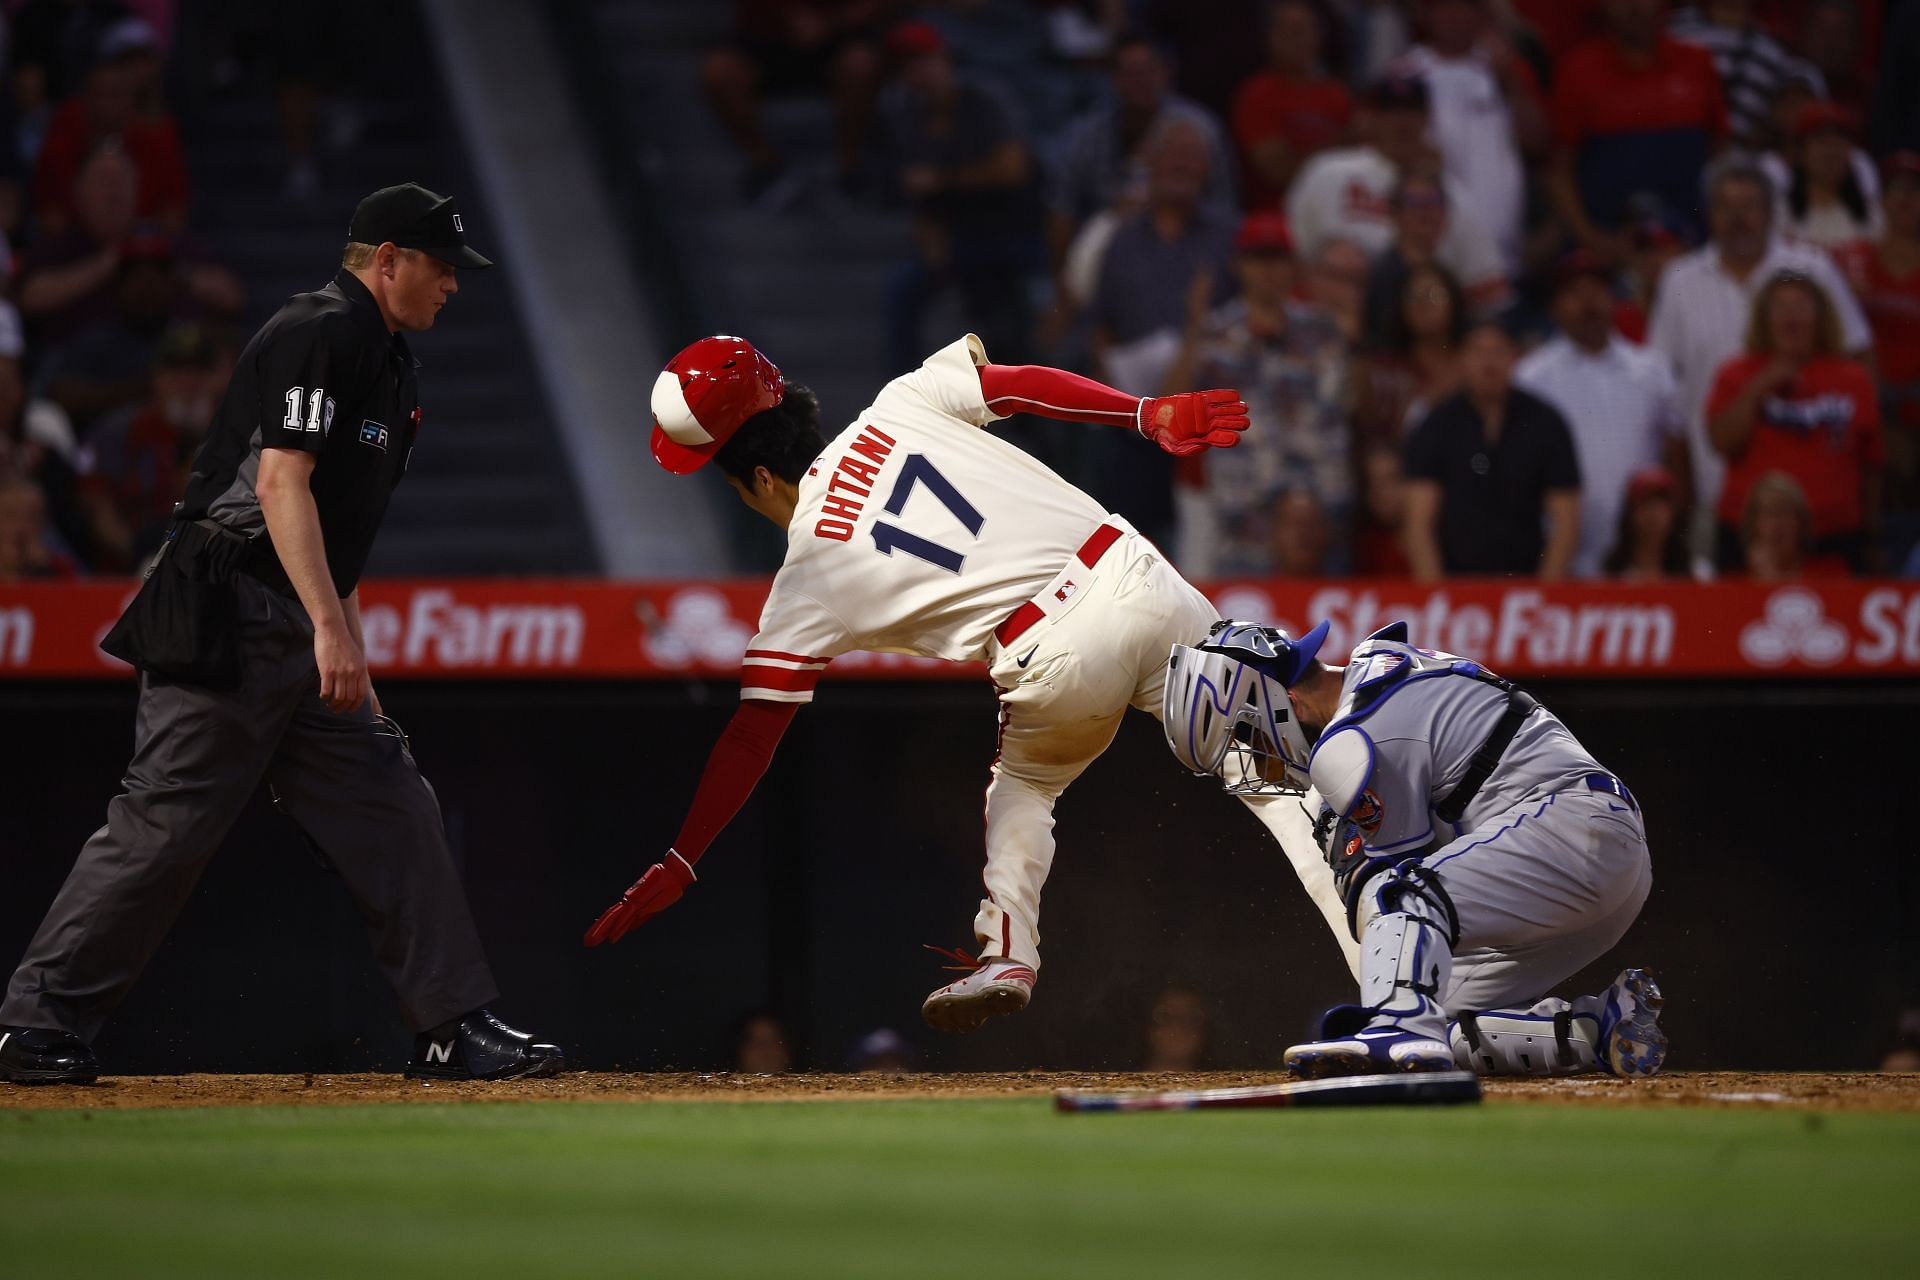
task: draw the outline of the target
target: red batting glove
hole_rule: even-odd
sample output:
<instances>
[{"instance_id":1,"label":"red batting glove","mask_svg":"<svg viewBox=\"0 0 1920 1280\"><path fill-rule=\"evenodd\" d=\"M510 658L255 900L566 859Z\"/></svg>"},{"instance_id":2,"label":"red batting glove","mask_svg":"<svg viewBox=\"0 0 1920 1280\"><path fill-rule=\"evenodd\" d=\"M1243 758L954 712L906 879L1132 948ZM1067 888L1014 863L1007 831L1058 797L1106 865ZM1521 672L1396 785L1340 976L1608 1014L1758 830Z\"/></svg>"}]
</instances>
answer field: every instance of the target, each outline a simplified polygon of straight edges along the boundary
<instances>
[{"instance_id":1,"label":"red batting glove","mask_svg":"<svg viewBox=\"0 0 1920 1280\"><path fill-rule=\"evenodd\" d=\"M1216 389L1157 398L1142 398L1137 414L1137 425L1141 434L1172 456L1188 456L1209 447L1224 448L1233 446L1249 425L1248 409L1236 390Z\"/></svg>"},{"instance_id":2,"label":"red batting glove","mask_svg":"<svg viewBox=\"0 0 1920 1280\"><path fill-rule=\"evenodd\" d=\"M621 900L601 914L584 936L584 945L591 947L618 941L633 929L679 900L687 886L697 879L690 863L676 851L670 850L666 858L650 867L623 895Z\"/></svg>"}]
</instances>

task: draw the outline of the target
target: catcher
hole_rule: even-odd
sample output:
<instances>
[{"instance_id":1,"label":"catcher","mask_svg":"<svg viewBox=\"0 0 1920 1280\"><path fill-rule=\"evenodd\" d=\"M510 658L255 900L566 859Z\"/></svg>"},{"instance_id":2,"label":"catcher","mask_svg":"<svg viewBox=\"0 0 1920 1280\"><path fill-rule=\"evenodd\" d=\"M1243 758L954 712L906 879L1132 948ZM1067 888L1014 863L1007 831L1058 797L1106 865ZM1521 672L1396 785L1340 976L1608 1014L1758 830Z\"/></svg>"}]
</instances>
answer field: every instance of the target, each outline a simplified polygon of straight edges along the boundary
<instances>
[{"instance_id":1,"label":"catcher","mask_svg":"<svg viewBox=\"0 0 1920 1280\"><path fill-rule=\"evenodd\" d=\"M1552 712L1478 663L1409 644L1406 623L1390 625L1356 647L1344 669L1317 661L1329 627L1325 621L1296 640L1278 629L1221 621L1198 646L1174 646L1162 720L1175 755L1192 771L1223 777L1230 791L1304 792L1360 953L1360 1003L1335 1007L1323 1019L1320 1039L1287 1050L1288 1069L1301 1077L1463 1067L1489 1074L1558 1075L1598 1069L1621 1075L1654 1075L1664 1062L1667 1039L1656 1023L1663 995L1647 971L1629 968L1602 994L1570 1001L1540 995L1610 949L1637 917L1651 887L1650 859L1639 805L1626 785L1602 767Z\"/></svg>"}]
</instances>

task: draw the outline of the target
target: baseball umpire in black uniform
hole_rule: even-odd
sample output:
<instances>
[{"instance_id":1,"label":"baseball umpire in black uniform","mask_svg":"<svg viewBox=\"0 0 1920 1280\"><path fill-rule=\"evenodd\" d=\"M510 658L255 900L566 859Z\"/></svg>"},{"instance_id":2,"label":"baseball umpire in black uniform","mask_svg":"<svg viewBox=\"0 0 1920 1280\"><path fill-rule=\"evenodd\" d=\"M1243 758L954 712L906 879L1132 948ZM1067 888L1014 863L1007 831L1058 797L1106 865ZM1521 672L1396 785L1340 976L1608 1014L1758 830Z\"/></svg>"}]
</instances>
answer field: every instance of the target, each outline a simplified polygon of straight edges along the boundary
<instances>
[{"instance_id":1,"label":"baseball umpire in black uniform","mask_svg":"<svg viewBox=\"0 0 1920 1280\"><path fill-rule=\"evenodd\" d=\"M99 1071L89 1043L143 970L240 811L263 780L344 882L366 918L377 956L417 1036L408 1075L506 1079L558 1071L561 1052L501 1023L485 1008L498 996L447 844L437 802L397 725L382 714L367 671L356 587L392 492L405 473L420 424L414 360L402 333L428 329L456 289L456 269L492 265L467 243L451 201L410 183L373 192L355 209L341 271L325 289L292 297L243 350L160 556L103 647L141 668L135 752L105 825L88 842L8 985L0 1014L0 1079L19 1083L92 1081Z\"/></svg>"}]
</instances>

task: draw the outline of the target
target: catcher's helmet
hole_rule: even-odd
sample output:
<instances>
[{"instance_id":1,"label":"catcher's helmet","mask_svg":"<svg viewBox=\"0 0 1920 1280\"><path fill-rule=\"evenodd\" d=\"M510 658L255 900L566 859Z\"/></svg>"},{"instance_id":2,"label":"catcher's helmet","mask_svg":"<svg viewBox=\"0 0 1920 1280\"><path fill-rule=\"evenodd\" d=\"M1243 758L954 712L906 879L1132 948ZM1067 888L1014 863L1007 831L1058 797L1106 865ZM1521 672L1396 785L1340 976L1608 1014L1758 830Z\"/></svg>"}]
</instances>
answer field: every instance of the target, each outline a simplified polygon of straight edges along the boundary
<instances>
[{"instance_id":1,"label":"catcher's helmet","mask_svg":"<svg viewBox=\"0 0 1920 1280\"><path fill-rule=\"evenodd\" d=\"M1279 629L1222 620L1199 646L1173 645L1164 695L1163 728L1175 757L1196 774L1219 776L1229 794L1302 792L1312 785L1307 770L1311 747L1285 692L1309 667L1326 638L1329 623L1323 622L1296 640Z\"/></svg>"},{"instance_id":2,"label":"catcher's helmet","mask_svg":"<svg viewBox=\"0 0 1920 1280\"><path fill-rule=\"evenodd\" d=\"M751 416L781 404L786 390L781 371L749 342L741 337L718 335L696 341L676 354L657 378L650 397L654 423L651 441L653 456L662 467L675 474L688 474L702 467Z\"/></svg>"}]
</instances>

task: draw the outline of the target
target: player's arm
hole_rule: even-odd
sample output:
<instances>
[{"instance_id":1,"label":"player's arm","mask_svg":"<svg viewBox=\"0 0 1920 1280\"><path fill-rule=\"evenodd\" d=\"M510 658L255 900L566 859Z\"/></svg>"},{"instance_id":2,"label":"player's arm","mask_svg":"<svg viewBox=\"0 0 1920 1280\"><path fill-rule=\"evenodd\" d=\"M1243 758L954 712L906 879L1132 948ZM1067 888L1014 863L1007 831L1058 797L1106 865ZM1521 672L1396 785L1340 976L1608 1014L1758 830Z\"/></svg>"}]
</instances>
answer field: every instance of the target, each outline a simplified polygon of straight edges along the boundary
<instances>
[{"instance_id":1,"label":"player's arm","mask_svg":"<svg viewBox=\"0 0 1920 1280\"><path fill-rule=\"evenodd\" d=\"M268 447L263 450L255 489L271 540L282 567L314 624L316 664L320 675L320 698L337 714L353 710L367 697L370 686L363 646L347 622L346 609L335 591L327 561L317 506L309 484L318 455L293 448Z\"/></svg>"},{"instance_id":2,"label":"player's arm","mask_svg":"<svg viewBox=\"0 0 1920 1280\"><path fill-rule=\"evenodd\" d=\"M1136 397L1075 373L1043 366L1009 366L988 364L978 367L982 390L988 409L998 418L1024 412L1060 420L1102 423L1136 430L1168 453L1182 457L1208 447L1231 447L1248 425L1247 409L1236 390L1218 389L1158 397Z\"/></svg>"},{"instance_id":3,"label":"player's arm","mask_svg":"<svg viewBox=\"0 0 1920 1280\"><path fill-rule=\"evenodd\" d=\"M712 842L738 812L756 788L800 703L749 698L743 701L712 750L681 830L664 858L652 866L588 930L583 941L588 947L615 942L647 919L673 905L696 878L693 868Z\"/></svg>"}]
</instances>

